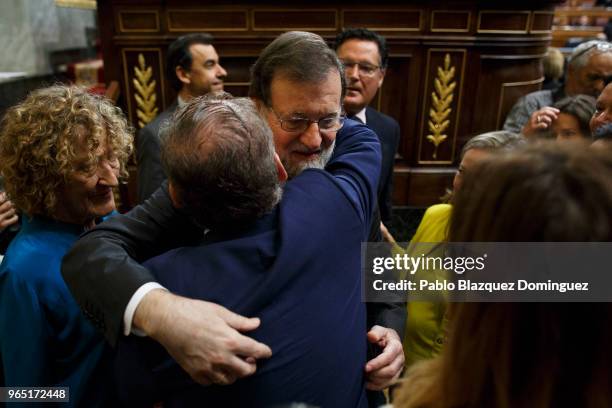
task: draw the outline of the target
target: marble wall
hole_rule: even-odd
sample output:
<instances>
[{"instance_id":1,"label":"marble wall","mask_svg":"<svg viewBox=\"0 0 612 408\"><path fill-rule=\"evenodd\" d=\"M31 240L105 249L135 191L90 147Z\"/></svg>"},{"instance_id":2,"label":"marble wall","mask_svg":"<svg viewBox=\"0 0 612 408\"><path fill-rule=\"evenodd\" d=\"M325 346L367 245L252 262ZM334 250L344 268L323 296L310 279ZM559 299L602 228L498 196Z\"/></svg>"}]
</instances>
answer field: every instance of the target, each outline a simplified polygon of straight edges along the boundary
<instances>
[{"instance_id":1,"label":"marble wall","mask_svg":"<svg viewBox=\"0 0 612 408\"><path fill-rule=\"evenodd\" d=\"M43 75L51 73L51 66L49 62L49 52L66 49L85 48L87 44L85 33L85 28L96 28L96 12L91 10L57 7L53 0L1 0L0 5L0 72L24 71L31 75Z\"/></svg>"}]
</instances>

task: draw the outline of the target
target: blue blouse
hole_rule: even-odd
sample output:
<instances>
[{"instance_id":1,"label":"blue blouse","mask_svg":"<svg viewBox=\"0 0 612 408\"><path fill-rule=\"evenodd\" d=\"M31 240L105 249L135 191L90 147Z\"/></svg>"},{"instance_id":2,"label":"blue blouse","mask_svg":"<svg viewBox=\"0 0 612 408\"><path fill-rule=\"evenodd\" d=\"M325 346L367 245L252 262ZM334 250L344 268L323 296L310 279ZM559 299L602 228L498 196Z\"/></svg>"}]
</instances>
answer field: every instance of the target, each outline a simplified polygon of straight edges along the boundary
<instances>
[{"instance_id":1,"label":"blue blouse","mask_svg":"<svg viewBox=\"0 0 612 408\"><path fill-rule=\"evenodd\" d=\"M83 227L38 217L28 220L24 217L22 228L10 245L0 266L0 357L6 386L68 386L70 393L70 403L65 406L102 406L107 396L109 377L103 356L108 351L103 338L86 319L68 289L60 273L62 258L83 231Z\"/></svg>"}]
</instances>

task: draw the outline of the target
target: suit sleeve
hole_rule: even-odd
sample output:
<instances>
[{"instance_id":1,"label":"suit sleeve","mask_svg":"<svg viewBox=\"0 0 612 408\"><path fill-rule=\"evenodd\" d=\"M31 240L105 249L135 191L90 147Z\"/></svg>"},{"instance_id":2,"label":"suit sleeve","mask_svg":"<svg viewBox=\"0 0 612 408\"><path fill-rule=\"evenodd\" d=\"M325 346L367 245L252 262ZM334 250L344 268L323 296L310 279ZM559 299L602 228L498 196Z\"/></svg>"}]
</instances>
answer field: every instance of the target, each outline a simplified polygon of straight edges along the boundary
<instances>
[{"instance_id":1,"label":"suit sleeve","mask_svg":"<svg viewBox=\"0 0 612 408\"><path fill-rule=\"evenodd\" d=\"M403 338L407 316L407 310L405 297L399 293L394 295L390 293L386 296L393 296L393 302L366 302L367 320L367 327L370 328L375 325L384 327L394 329L403 341ZM382 242L382 235L380 231L380 211L375 211L370 230L369 242ZM367 273L366 277L368 286L372 284L373 276ZM388 256L392 256L391 251L389 251Z\"/></svg>"},{"instance_id":2,"label":"suit sleeve","mask_svg":"<svg viewBox=\"0 0 612 408\"><path fill-rule=\"evenodd\" d=\"M141 129L138 135L136 152L137 156L138 172L138 202L142 203L154 193L161 185L166 178L161 162L160 151L161 150L158 126L151 125Z\"/></svg>"},{"instance_id":3,"label":"suit sleeve","mask_svg":"<svg viewBox=\"0 0 612 408\"><path fill-rule=\"evenodd\" d=\"M344 126L337 135L334 154L326 167L327 171L333 175L359 215L363 224L363 240L367 239L374 210L376 206L377 192L381 163L381 154L380 143L375 133L369 128L364 125L348 120L349 124Z\"/></svg>"},{"instance_id":4,"label":"suit sleeve","mask_svg":"<svg viewBox=\"0 0 612 408\"><path fill-rule=\"evenodd\" d=\"M158 191L143 204L136 207L127 214L114 216L82 236L63 259L62 274L72 293L86 315L98 329L102 330L110 343L114 345L121 330L123 315L128 302L136 290L144 284L155 280L148 270L139 264L145 260L175 247L187 245L196 241L203 233L191 223L188 217L178 211L172 206L165 183Z\"/></svg>"},{"instance_id":5,"label":"suit sleeve","mask_svg":"<svg viewBox=\"0 0 612 408\"><path fill-rule=\"evenodd\" d=\"M339 132L336 142L336 149L334 155L327 168L338 179L347 186L344 190L352 192L348 195L353 197L357 207L361 207L366 219L364 239L370 235L373 224L379 224L376 208L377 183L379 178L381 156L379 138L368 128L362 125L349 126L346 132ZM367 317L368 327L376 325L394 329L399 335L403 336L406 317L406 307L399 297L397 302L379 303L367 303ZM376 240L380 240L380 233L372 237Z\"/></svg>"}]
</instances>

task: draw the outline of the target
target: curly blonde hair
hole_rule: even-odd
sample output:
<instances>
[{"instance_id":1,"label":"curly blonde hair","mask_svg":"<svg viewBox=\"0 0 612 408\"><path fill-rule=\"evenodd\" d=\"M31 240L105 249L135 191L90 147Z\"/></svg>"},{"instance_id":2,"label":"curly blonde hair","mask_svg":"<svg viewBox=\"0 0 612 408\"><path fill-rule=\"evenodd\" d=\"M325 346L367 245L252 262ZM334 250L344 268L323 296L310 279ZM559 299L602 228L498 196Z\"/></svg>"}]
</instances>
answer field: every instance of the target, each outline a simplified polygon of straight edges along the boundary
<instances>
[{"instance_id":1,"label":"curly blonde hair","mask_svg":"<svg viewBox=\"0 0 612 408\"><path fill-rule=\"evenodd\" d=\"M98 159L95 152L100 145L106 141L109 151L119 162L119 171L121 179L127 177L126 163L132 152L132 130L121 111L105 98L88 93L85 89L73 86L56 85L34 91L21 103L8 110L1 123L0 138L0 173L4 178L4 188L17 208L29 215L52 216L58 204L58 193L67 180L77 169L77 147L84 142L87 146L88 153L87 168L96 168Z\"/></svg>"}]
</instances>

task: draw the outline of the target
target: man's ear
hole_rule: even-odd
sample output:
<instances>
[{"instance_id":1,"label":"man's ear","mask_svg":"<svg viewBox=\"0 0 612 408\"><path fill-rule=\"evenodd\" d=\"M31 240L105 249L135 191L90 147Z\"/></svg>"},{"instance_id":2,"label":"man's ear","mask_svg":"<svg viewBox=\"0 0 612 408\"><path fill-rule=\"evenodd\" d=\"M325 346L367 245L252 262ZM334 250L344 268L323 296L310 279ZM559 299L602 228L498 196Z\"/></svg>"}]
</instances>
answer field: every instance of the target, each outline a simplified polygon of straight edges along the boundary
<instances>
[{"instance_id":1,"label":"man's ear","mask_svg":"<svg viewBox=\"0 0 612 408\"><path fill-rule=\"evenodd\" d=\"M183 203L179 192L179 188L174 185L170 180L168 186L169 193L172 203L175 208L181 208L183 207Z\"/></svg>"},{"instance_id":2,"label":"man's ear","mask_svg":"<svg viewBox=\"0 0 612 408\"><path fill-rule=\"evenodd\" d=\"M380 68L381 76L378 83L378 87L379 89L382 85L383 84L386 72L386 68Z\"/></svg>"},{"instance_id":3,"label":"man's ear","mask_svg":"<svg viewBox=\"0 0 612 408\"><path fill-rule=\"evenodd\" d=\"M281 182L285 182L288 178L288 174L281 161L280 158L276 152L274 154L274 158L277 169L279 181Z\"/></svg>"},{"instance_id":4,"label":"man's ear","mask_svg":"<svg viewBox=\"0 0 612 408\"><path fill-rule=\"evenodd\" d=\"M178 65L177 67L176 65L175 72L176 76L182 84L190 84L191 80L190 79L190 72L185 70L182 66Z\"/></svg>"}]
</instances>

